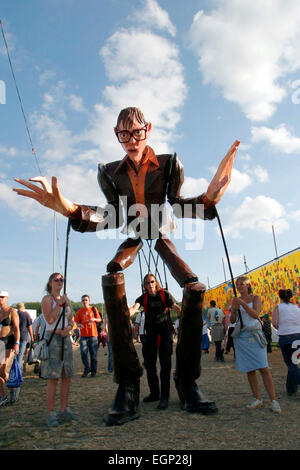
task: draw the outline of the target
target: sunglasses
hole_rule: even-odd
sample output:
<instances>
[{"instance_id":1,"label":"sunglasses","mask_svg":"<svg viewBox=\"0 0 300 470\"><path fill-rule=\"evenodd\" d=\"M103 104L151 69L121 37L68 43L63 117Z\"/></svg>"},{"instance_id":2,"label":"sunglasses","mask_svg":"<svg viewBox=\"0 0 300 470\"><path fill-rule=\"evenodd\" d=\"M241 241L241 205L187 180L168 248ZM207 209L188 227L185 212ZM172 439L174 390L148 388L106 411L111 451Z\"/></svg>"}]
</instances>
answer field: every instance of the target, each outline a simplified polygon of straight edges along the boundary
<instances>
[{"instance_id":1,"label":"sunglasses","mask_svg":"<svg viewBox=\"0 0 300 470\"><path fill-rule=\"evenodd\" d=\"M86 302L90 300L88 299L82 299L82 302Z\"/></svg>"},{"instance_id":2,"label":"sunglasses","mask_svg":"<svg viewBox=\"0 0 300 470\"><path fill-rule=\"evenodd\" d=\"M144 284L153 284L156 282L153 280L151 281L149 281Z\"/></svg>"},{"instance_id":3,"label":"sunglasses","mask_svg":"<svg viewBox=\"0 0 300 470\"><path fill-rule=\"evenodd\" d=\"M57 278L52 280L55 282L64 282L64 279L62 278Z\"/></svg>"},{"instance_id":4,"label":"sunglasses","mask_svg":"<svg viewBox=\"0 0 300 470\"><path fill-rule=\"evenodd\" d=\"M2 299L6 297L4 296L0 296L1 299L2 297Z\"/></svg>"}]
</instances>

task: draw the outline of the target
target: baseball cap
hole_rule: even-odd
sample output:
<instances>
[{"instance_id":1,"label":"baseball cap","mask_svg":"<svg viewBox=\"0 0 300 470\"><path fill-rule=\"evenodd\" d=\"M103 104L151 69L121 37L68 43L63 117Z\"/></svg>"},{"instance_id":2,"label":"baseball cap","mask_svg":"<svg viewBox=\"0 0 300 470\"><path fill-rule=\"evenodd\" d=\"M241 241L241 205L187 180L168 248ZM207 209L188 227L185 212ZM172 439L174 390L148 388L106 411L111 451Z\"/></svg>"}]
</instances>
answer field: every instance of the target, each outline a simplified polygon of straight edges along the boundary
<instances>
[{"instance_id":1,"label":"baseball cap","mask_svg":"<svg viewBox=\"0 0 300 470\"><path fill-rule=\"evenodd\" d=\"M4 297L8 297L8 292L6 291L0 291L0 298L1 296Z\"/></svg>"}]
</instances>

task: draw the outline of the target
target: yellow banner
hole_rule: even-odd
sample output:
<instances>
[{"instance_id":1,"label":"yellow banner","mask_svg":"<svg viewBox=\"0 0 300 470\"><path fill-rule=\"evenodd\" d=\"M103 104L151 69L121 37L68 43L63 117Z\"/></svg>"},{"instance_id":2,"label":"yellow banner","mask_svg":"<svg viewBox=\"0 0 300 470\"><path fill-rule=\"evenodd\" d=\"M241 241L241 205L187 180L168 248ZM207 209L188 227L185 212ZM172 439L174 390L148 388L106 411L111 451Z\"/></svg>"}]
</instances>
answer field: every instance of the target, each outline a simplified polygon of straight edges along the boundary
<instances>
[{"instance_id":1,"label":"yellow banner","mask_svg":"<svg viewBox=\"0 0 300 470\"><path fill-rule=\"evenodd\" d=\"M292 300L300 306L300 249L296 250L283 256L277 260L267 264L245 274L250 279L254 295L261 295L262 303L262 308L261 315L268 313L271 317L274 308L279 302L278 291L283 288L292 290L294 297ZM222 308L227 315L234 295L231 282L227 282L215 288L208 290L205 296L204 308L207 309L211 300L215 300L218 307Z\"/></svg>"}]
</instances>

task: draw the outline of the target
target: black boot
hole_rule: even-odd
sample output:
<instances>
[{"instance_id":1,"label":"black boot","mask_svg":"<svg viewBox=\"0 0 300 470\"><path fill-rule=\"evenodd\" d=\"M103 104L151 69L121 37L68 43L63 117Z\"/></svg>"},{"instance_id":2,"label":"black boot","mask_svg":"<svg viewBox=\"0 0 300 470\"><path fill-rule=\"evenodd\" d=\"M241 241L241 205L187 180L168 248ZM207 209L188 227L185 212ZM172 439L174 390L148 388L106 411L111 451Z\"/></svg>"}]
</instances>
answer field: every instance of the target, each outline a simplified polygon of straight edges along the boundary
<instances>
[{"instance_id":1,"label":"black boot","mask_svg":"<svg viewBox=\"0 0 300 470\"><path fill-rule=\"evenodd\" d=\"M215 402L208 400L200 391L195 381L189 384L181 384L177 377L174 374L174 380L175 384L180 400L181 408L189 412L199 413L206 414L212 414L218 411Z\"/></svg>"},{"instance_id":2,"label":"black boot","mask_svg":"<svg viewBox=\"0 0 300 470\"><path fill-rule=\"evenodd\" d=\"M140 384L139 380L133 384L119 384L117 392L115 398L110 407L107 415L104 416L104 420L108 426L121 425L129 421L139 418L138 408L139 400L139 390Z\"/></svg>"},{"instance_id":3,"label":"black boot","mask_svg":"<svg viewBox=\"0 0 300 470\"><path fill-rule=\"evenodd\" d=\"M196 381L200 376L201 368L200 364L201 360L202 329L203 325L202 316L202 307L205 290L205 286L199 282L185 284L182 303L182 311L180 320L179 331L176 353L176 370L174 378L181 406L181 408L189 412L197 412L207 414L216 412L217 408L214 402L207 400L205 396L199 391Z\"/></svg>"}]
</instances>

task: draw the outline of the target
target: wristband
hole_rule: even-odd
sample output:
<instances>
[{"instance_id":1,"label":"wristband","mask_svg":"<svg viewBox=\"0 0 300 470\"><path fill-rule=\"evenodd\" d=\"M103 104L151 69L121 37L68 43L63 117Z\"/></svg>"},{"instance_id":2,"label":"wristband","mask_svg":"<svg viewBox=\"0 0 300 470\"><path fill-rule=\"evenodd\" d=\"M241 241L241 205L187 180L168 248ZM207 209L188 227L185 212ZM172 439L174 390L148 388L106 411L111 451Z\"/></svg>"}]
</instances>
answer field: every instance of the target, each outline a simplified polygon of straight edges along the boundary
<instances>
[{"instance_id":1,"label":"wristband","mask_svg":"<svg viewBox=\"0 0 300 470\"><path fill-rule=\"evenodd\" d=\"M203 195L202 193L201 199L201 203L204 204L205 208L206 209L211 208L209 207L215 206L215 202L208 199L207 195L206 194L205 192Z\"/></svg>"},{"instance_id":2,"label":"wristband","mask_svg":"<svg viewBox=\"0 0 300 470\"><path fill-rule=\"evenodd\" d=\"M19 345L20 343L19 342L15 342L15 344Z\"/></svg>"}]
</instances>

